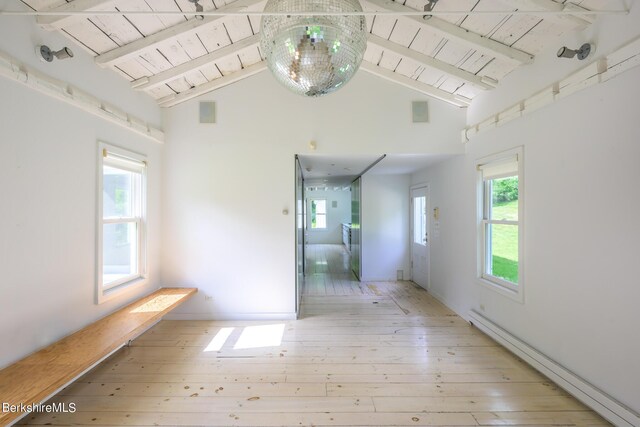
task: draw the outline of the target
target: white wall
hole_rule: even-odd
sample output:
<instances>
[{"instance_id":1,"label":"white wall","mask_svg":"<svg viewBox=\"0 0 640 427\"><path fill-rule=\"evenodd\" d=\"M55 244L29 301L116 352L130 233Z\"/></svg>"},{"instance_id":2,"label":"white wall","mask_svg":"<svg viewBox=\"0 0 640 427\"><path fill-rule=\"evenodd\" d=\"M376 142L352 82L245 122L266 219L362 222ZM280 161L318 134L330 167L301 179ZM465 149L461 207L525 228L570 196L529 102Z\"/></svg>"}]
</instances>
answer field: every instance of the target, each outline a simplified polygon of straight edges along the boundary
<instances>
[{"instance_id":1,"label":"white wall","mask_svg":"<svg viewBox=\"0 0 640 427\"><path fill-rule=\"evenodd\" d=\"M469 279L475 277L476 266L475 259L475 242L476 230L474 213L476 208L474 172L469 173L467 159L463 156L457 156L411 176L411 185L429 183L431 209L439 208L439 228L435 227L433 215L428 215L430 234L430 285L429 292L445 303L452 309L464 317L475 300L476 288L469 285Z\"/></svg>"},{"instance_id":2,"label":"white wall","mask_svg":"<svg viewBox=\"0 0 640 427\"><path fill-rule=\"evenodd\" d=\"M397 277L397 270L403 270L405 279L410 277L409 215L409 197L410 175L377 175L368 172L362 179L362 281L395 281Z\"/></svg>"},{"instance_id":3,"label":"white wall","mask_svg":"<svg viewBox=\"0 0 640 427\"><path fill-rule=\"evenodd\" d=\"M638 337L640 289L637 284L640 273L640 229L638 225L640 169L640 126L636 117L640 107L640 69L636 68L610 81L583 91L495 130L480 134L468 144L468 153L413 176L413 182L427 181L431 183L432 205L440 207L441 237L432 241L432 291L460 314L475 309L532 346L636 411L640 411L640 385L637 360L640 349ZM478 285L475 279L476 253L475 202L475 159L520 145L524 145L525 209L524 304L520 304Z\"/></svg>"},{"instance_id":4,"label":"white wall","mask_svg":"<svg viewBox=\"0 0 640 427\"><path fill-rule=\"evenodd\" d=\"M359 74L342 90L325 98L308 99L289 93L278 85L270 74L264 73L202 97L217 102L218 124L198 126L198 102L192 101L167 110L165 118L169 142L166 146L164 198L165 204L164 230L163 283L167 285L193 285L200 289L199 294L177 310L176 318L291 317L294 312L294 238L295 227L293 215L283 216L283 208L293 212L294 194L294 155L308 153L309 140L317 141L316 154L375 155L390 152L461 152L458 130L464 125L464 111L436 101L430 101L431 124L410 124L411 101L423 98L414 92L366 74Z\"/></svg>"},{"instance_id":5,"label":"white wall","mask_svg":"<svg viewBox=\"0 0 640 427\"><path fill-rule=\"evenodd\" d=\"M467 155L456 157L412 176L412 183L430 181L432 207L440 207L440 235L432 234L432 292L464 317L469 309L475 309L518 337L636 411L640 411L640 383L637 379L637 355L640 351L636 328L640 320L636 304L640 297L640 290L637 286L640 230L636 219L640 204L639 182L640 136L637 114L640 109L640 69L635 69L608 82L585 90L497 129L476 135L467 146ZM525 304L520 304L476 284L476 174L475 159L520 145L525 146ZM477 96L469 110L468 123L472 124L521 100L584 66L585 62L557 59L554 48L537 56L535 63L513 73L502 81L497 89ZM573 48L588 40L597 44L596 54L586 62L605 55L640 35L640 7L633 3L631 15L599 17L596 24L582 33L564 36L563 43Z\"/></svg>"},{"instance_id":6,"label":"white wall","mask_svg":"<svg viewBox=\"0 0 640 427\"><path fill-rule=\"evenodd\" d=\"M311 229L309 225L307 228L307 243L312 244L339 244L343 243L342 236L342 223L351 223L351 192L347 190L334 190L321 190L307 191L306 194L308 202L307 211L309 214L307 217L309 222L311 217L310 214L311 210L309 204L312 199L327 199L327 228L323 230L321 229ZM333 202L337 202L337 208L332 207Z\"/></svg>"},{"instance_id":7,"label":"white wall","mask_svg":"<svg viewBox=\"0 0 640 427\"><path fill-rule=\"evenodd\" d=\"M0 78L0 184L2 191L0 206L0 270L2 274L0 289L0 341L4 343L0 351L0 368L13 362L108 314L129 301L158 287L159 279L161 145L6 79ZM149 282L135 292L95 306L95 250L97 147L99 139L149 155ZM41 64L34 60L32 37L46 41L57 47L63 43L53 34L42 35L27 22L3 18L0 28L0 48L48 73L55 74L100 96L106 95L105 90L110 90L110 102L149 120L159 121L159 111L129 95L127 84L114 74L108 75L98 71L86 73L85 65L92 61L77 48L76 58L52 64Z\"/></svg>"}]
</instances>

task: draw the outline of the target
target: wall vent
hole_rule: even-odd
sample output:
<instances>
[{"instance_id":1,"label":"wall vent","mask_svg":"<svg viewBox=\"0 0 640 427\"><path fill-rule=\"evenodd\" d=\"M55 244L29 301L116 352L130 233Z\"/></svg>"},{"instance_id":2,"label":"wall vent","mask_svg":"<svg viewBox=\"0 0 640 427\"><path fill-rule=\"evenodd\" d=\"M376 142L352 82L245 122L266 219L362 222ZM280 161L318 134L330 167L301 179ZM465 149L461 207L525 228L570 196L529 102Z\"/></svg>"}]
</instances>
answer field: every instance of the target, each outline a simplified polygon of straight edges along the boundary
<instances>
[{"instance_id":1,"label":"wall vent","mask_svg":"<svg viewBox=\"0 0 640 427\"><path fill-rule=\"evenodd\" d=\"M426 101L413 101L412 104L412 123L428 123L428 105Z\"/></svg>"},{"instance_id":2,"label":"wall vent","mask_svg":"<svg viewBox=\"0 0 640 427\"><path fill-rule=\"evenodd\" d=\"M215 102L209 101L203 101L205 102L200 102L199 107L199 122L202 124L212 124L216 123L216 113Z\"/></svg>"}]
</instances>

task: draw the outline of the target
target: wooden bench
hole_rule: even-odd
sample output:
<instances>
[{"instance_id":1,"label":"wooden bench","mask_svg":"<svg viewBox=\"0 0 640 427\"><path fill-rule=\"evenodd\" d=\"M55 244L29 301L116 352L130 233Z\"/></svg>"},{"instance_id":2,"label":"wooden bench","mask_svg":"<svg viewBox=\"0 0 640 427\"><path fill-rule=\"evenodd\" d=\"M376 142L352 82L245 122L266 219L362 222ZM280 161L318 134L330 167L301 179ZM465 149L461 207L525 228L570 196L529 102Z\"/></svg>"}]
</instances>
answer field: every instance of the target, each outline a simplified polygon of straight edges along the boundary
<instances>
[{"instance_id":1,"label":"wooden bench","mask_svg":"<svg viewBox=\"0 0 640 427\"><path fill-rule=\"evenodd\" d=\"M129 305L1 370L0 371L0 404L21 405L39 404L47 400L87 371L145 331L169 312L198 292L196 288L163 288ZM10 425L26 414L22 411L12 412L3 412L0 406L0 425Z\"/></svg>"}]
</instances>

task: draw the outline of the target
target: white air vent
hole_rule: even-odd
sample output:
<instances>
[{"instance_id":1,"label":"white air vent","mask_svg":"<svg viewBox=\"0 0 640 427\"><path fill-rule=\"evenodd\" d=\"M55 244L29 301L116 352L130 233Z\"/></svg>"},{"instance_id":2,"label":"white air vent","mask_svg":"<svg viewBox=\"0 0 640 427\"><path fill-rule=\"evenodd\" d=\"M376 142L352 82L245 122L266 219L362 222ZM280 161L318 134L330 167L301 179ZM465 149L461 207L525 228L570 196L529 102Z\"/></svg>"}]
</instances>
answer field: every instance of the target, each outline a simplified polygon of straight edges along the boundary
<instances>
[{"instance_id":1,"label":"white air vent","mask_svg":"<svg viewBox=\"0 0 640 427\"><path fill-rule=\"evenodd\" d=\"M413 101L412 104L412 123L428 123L428 105L426 101Z\"/></svg>"},{"instance_id":2,"label":"white air vent","mask_svg":"<svg viewBox=\"0 0 640 427\"><path fill-rule=\"evenodd\" d=\"M199 107L199 122L202 124L212 124L216 123L216 113L215 102L206 101L204 102L200 102Z\"/></svg>"}]
</instances>

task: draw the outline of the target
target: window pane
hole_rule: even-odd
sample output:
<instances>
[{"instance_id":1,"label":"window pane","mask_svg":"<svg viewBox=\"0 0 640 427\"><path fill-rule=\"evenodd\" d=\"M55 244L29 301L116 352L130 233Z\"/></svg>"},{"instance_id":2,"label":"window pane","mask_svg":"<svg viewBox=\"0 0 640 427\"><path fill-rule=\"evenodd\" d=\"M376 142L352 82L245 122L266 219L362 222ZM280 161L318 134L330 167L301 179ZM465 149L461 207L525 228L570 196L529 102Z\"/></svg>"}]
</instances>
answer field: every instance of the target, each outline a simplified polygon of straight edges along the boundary
<instances>
[{"instance_id":1,"label":"window pane","mask_svg":"<svg viewBox=\"0 0 640 427\"><path fill-rule=\"evenodd\" d=\"M325 228L327 227L326 220L326 215L322 214L318 214L316 218L316 227L314 228Z\"/></svg>"},{"instance_id":2,"label":"window pane","mask_svg":"<svg viewBox=\"0 0 640 427\"><path fill-rule=\"evenodd\" d=\"M499 220L509 220L518 221L518 177L506 177L508 178L503 178L491 180L489 188L491 189L491 200L490 219Z\"/></svg>"},{"instance_id":3,"label":"window pane","mask_svg":"<svg viewBox=\"0 0 640 427\"><path fill-rule=\"evenodd\" d=\"M415 243L424 245L426 237L426 196L421 196L413 198L414 214L414 234L413 238Z\"/></svg>"},{"instance_id":4,"label":"window pane","mask_svg":"<svg viewBox=\"0 0 640 427\"><path fill-rule=\"evenodd\" d=\"M311 200L311 229L326 228L326 200Z\"/></svg>"},{"instance_id":5,"label":"window pane","mask_svg":"<svg viewBox=\"0 0 640 427\"><path fill-rule=\"evenodd\" d=\"M326 200L317 200L313 202L317 203L316 204L316 213L321 214L326 214Z\"/></svg>"},{"instance_id":6,"label":"window pane","mask_svg":"<svg viewBox=\"0 0 640 427\"><path fill-rule=\"evenodd\" d=\"M106 286L122 278L138 274L138 230L137 223L133 222L128 223L108 224L103 224L103 286Z\"/></svg>"},{"instance_id":7,"label":"window pane","mask_svg":"<svg viewBox=\"0 0 640 427\"><path fill-rule=\"evenodd\" d=\"M488 274L495 276L516 284L518 283L518 225L492 224L487 224L487 236L491 236L488 242Z\"/></svg>"},{"instance_id":8,"label":"window pane","mask_svg":"<svg viewBox=\"0 0 640 427\"><path fill-rule=\"evenodd\" d=\"M105 218L122 217L131 217L135 215L135 207L134 203L135 187L139 174L105 165L103 171L103 214Z\"/></svg>"}]
</instances>

